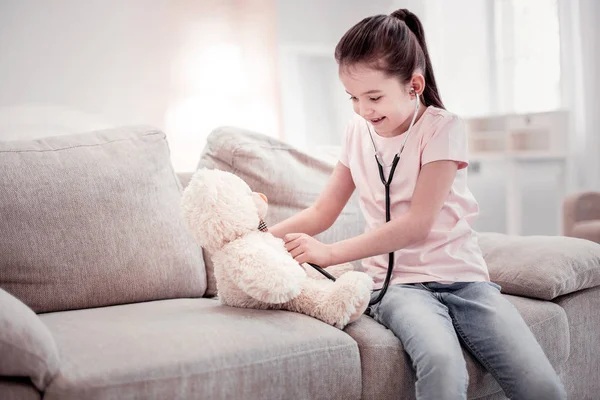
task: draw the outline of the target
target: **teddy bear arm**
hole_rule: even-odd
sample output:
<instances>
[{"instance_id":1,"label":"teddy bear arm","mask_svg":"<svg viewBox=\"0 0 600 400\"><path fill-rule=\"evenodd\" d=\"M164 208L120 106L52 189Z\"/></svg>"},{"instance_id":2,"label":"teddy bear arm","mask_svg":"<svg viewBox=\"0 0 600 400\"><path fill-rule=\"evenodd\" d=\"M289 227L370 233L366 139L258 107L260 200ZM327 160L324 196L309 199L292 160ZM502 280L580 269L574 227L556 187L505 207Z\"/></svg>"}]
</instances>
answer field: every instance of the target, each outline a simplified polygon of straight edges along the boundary
<instances>
[{"instance_id":1,"label":"teddy bear arm","mask_svg":"<svg viewBox=\"0 0 600 400\"><path fill-rule=\"evenodd\" d=\"M248 295L262 302L277 304L286 302L294 298L300 293L306 274L300 265L286 252L282 252L274 249L266 243L242 237L223 250L222 254L230 259L226 261L228 266L227 270L230 277L237 283L238 287Z\"/></svg>"}]
</instances>

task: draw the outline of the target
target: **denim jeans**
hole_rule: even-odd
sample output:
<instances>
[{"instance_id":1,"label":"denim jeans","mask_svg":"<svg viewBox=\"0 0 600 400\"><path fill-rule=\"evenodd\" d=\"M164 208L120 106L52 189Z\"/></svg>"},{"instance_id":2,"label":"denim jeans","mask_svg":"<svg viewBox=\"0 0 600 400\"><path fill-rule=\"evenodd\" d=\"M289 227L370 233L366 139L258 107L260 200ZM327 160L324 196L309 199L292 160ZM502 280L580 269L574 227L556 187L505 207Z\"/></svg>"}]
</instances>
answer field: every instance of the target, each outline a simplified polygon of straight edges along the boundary
<instances>
[{"instance_id":1,"label":"denim jeans","mask_svg":"<svg viewBox=\"0 0 600 400\"><path fill-rule=\"evenodd\" d=\"M418 400L467 399L468 374L461 348L461 344L488 370L501 386L508 398L539 400L566 399L565 389L539 344L515 307L500 294L499 286L490 282L467 282L450 284L430 283L406 284L390 286L381 302L371 307L369 313L375 320L389 329L399 338L411 360L416 374L416 396ZM378 295L380 291L374 291L372 299Z\"/></svg>"}]
</instances>

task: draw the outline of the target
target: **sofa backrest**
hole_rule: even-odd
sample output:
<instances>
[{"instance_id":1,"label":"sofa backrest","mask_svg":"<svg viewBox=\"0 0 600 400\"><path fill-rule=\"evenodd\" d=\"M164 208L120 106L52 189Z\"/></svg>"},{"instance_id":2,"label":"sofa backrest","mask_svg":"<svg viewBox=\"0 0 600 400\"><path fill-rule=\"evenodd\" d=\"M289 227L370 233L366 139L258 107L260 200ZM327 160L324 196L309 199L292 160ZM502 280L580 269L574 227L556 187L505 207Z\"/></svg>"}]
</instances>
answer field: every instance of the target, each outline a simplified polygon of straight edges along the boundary
<instances>
[{"instance_id":1,"label":"sofa backrest","mask_svg":"<svg viewBox=\"0 0 600 400\"><path fill-rule=\"evenodd\" d=\"M325 186L338 159L326 153L307 153L277 139L247 130L233 127L222 127L213 131L209 136L197 167L214 168L231 172L242 178L253 190L264 193L269 198L269 209L266 222L270 226L312 205ZM317 237L324 242L334 242L363 233L364 221L358 206L358 199L355 194L344 209L341 216L331 228Z\"/></svg>"},{"instance_id":2,"label":"sofa backrest","mask_svg":"<svg viewBox=\"0 0 600 400\"><path fill-rule=\"evenodd\" d=\"M201 250L187 229L180 212L181 186L173 170L165 134L152 128L129 127L27 141L0 142L0 286L38 312L56 311L180 297L201 297L206 290L206 275Z\"/></svg>"}]
</instances>

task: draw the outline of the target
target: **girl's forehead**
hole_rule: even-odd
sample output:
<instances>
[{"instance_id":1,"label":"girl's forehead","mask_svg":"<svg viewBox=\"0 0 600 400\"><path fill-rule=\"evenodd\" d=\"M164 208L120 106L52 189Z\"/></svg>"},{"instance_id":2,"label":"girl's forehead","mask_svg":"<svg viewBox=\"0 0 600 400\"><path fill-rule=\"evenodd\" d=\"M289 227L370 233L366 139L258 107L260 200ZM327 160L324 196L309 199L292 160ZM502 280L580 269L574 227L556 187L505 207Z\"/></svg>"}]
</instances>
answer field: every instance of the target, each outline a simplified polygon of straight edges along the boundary
<instances>
[{"instance_id":1,"label":"girl's forehead","mask_svg":"<svg viewBox=\"0 0 600 400\"><path fill-rule=\"evenodd\" d=\"M356 66L340 67L339 72L340 79L348 91L355 91L380 90L385 88L389 89L394 78L386 75L383 71L367 66L356 65Z\"/></svg>"},{"instance_id":2,"label":"girl's forehead","mask_svg":"<svg viewBox=\"0 0 600 400\"><path fill-rule=\"evenodd\" d=\"M347 80L356 81L363 81L361 82L370 81L383 81L387 79L384 73L380 70L371 67L367 65L359 64L357 65L341 66L339 70L340 76Z\"/></svg>"}]
</instances>

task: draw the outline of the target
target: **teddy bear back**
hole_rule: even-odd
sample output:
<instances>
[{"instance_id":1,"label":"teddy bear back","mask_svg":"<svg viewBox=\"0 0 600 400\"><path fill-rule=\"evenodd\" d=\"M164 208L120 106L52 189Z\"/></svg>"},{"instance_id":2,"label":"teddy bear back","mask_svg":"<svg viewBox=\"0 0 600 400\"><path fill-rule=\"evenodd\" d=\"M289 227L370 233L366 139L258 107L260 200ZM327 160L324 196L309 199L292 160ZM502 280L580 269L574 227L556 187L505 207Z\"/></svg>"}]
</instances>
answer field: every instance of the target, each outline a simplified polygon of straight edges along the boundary
<instances>
[{"instance_id":1,"label":"teddy bear back","mask_svg":"<svg viewBox=\"0 0 600 400\"><path fill-rule=\"evenodd\" d=\"M225 171L206 169L200 169L195 172L183 193L181 206L184 219L198 243L210 253L217 251L227 244L257 229L260 221L252 190L244 181L235 175Z\"/></svg>"}]
</instances>

